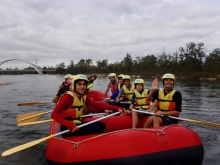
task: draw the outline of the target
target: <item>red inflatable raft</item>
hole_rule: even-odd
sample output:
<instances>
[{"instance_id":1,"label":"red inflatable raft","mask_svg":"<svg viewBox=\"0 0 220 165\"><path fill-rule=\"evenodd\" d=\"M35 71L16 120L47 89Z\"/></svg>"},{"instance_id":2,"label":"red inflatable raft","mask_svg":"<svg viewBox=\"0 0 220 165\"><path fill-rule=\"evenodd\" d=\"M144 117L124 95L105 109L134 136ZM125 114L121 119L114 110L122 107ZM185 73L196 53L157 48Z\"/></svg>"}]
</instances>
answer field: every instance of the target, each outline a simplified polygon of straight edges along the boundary
<instances>
[{"instance_id":1,"label":"red inflatable raft","mask_svg":"<svg viewBox=\"0 0 220 165\"><path fill-rule=\"evenodd\" d=\"M49 165L57 165L61 164L68 165L119 165L182 165L201 165L203 160L204 152L202 141L196 132L186 127L178 125L165 126L151 129L130 129L132 121L131 116L112 116L101 121L106 125L105 133L98 134L79 136L62 137L62 136L53 138L47 141L46 157ZM59 124L52 121L49 134L54 134L59 132ZM97 119L95 116L91 118L85 119L86 122ZM147 116L142 119L146 121Z\"/></svg>"},{"instance_id":2,"label":"red inflatable raft","mask_svg":"<svg viewBox=\"0 0 220 165\"><path fill-rule=\"evenodd\" d=\"M97 101L100 102L98 101L102 102L102 98L104 97L104 93L103 93L99 91L93 90L89 90L86 94L87 99L94 99L92 100ZM99 113L104 111L97 109L90 106L88 106L87 109L88 112L91 113ZM109 94L107 97L110 98Z\"/></svg>"}]
</instances>

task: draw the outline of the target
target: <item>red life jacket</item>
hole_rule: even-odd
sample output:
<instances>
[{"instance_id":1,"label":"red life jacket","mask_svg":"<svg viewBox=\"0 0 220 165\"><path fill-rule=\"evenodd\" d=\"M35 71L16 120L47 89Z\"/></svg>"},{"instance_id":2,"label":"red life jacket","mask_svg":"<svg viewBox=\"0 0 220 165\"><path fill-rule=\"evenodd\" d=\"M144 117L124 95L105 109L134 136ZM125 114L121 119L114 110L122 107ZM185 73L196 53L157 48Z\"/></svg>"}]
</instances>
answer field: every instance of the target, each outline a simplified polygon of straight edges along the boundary
<instances>
[{"instance_id":1,"label":"red life jacket","mask_svg":"<svg viewBox=\"0 0 220 165\"><path fill-rule=\"evenodd\" d=\"M114 84L110 83L110 86L112 94L115 92L118 85L118 82L116 81L115 80Z\"/></svg>"}]
</instances>

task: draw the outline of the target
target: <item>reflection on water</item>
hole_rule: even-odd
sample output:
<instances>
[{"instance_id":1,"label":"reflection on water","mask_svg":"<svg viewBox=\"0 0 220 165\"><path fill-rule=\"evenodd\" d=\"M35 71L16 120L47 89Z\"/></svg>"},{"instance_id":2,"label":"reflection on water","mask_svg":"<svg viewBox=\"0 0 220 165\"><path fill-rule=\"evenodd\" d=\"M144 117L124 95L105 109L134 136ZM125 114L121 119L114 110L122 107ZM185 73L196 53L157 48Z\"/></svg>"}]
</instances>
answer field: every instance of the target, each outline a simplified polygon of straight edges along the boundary
<instances>
[{"instance_id":1,"label":"reflection on water","mask_svg":"<svg viewBox=\"0 0 220 165\"><path fill-rule=\"evenodd\" d=\"M17 104L22 102L45 101L50 101L56 93L63 80L63 76L49 75L1 75L0 80L4 82L4 84L0 85L0 122L1 126L0 131L0 145L1 143L0 151L1 153L6 150L19 145L41 138L46 136L49 128L49 124L35 125L23 127L17 127L15 120L16 116L30 112L44 112L52 110L54 106L53 102L42 105L26 106L18 107ZM183 97L183 106L181 116L182 118L193 119L204 121L209 121L215 123L220 123L220 114L219 110L220 104L219 100L220 90L220 82L181 80L176 81L175 88L181 92ZM193 129L199 134L204 144L205 153L203 165L218 165L220 161L220 129L218 128L200 125L187 122L180 122L180 124ZM46 143L43 143L7 157L0 158L0 164L19 165L33 165L46 164L45 153L45 147ZM108 77L99 77L94 83L95 83L94 89L104 92L108 82ZM146 88L150 88L152 79L145 79ZM50 117L47 113L42 119L47 119ZM162 83L160 83L160 87L162 87Z\"/></svg>"}]
</instances>

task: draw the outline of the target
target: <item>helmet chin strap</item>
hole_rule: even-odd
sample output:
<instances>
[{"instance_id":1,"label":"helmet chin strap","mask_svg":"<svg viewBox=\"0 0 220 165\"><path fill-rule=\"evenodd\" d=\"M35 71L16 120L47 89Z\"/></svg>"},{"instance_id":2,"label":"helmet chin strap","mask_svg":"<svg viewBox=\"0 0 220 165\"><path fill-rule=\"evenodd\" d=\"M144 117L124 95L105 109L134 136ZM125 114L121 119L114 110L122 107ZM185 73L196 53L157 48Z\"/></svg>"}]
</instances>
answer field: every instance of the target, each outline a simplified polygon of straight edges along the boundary
<instances>
[{"instance_id":1,"label":"helmet chin strap","mask_svg":"<svg viewBox=\"0 0 220 165\"><path fill-rule=\"evenodd\" d=\"M75 92L79 95L83 96L84 94L85 93L80 93L78 92L74 89Z\"/></svg>"}]
</instances>

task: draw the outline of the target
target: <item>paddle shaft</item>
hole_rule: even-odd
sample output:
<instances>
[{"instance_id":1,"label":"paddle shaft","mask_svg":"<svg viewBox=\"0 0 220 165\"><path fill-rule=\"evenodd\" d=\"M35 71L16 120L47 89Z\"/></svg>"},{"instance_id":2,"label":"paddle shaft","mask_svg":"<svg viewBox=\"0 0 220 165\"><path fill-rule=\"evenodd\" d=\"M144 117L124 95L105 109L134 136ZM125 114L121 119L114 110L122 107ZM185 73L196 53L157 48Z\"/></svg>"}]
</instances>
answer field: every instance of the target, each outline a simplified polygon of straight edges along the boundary
<instances>
[{"instance_id":1,"label":"paddle shaft","mask_svg":"<svg viewBox=\"0 0 220 165\"><path fill-rule=\"evenodd\" d=\"M104 101L106 103L110 102L114 102L116 100L113 99L105 98L102 100L108 100L106 102ZM119 102L117 103L126 104L132 104L129 102Z\"/></svg>"},{"instance_id":2,"label":"paddle shaft","mask_svg":"<svg viewBox=\"0 0 220 165\"><path fill-rule=\"evenodd\" d=\"M196 120L182 118L178 117L168 116L168 117L179 120L186 121L199 124L210 126L220 128L220 124L208 122ZM155 115L155 113L153 113L145 111L135 110L131 110L133 111L147 114L151 115Z\"/></svg>"},{"instance_id":3,"label":"paddle shaft","mask_svg":"<svg viewBox=\"0 0 220 165\"><path fill-rule=\"evenodd\" d=\"M26 114L21 115L16 117L17 124L21 124L29 122L32 122L36 120L45 114L52 112L53 111L49 111L47 112L33 112ZM104 115L107 113L101 113L97 114L91 114L80 116L83 117L88 117L98 115Z\"/></svg>"},{"instance_id":4,"label":"paddle shaft","mask_svg":"<svg viewBox=\"0 0 220 165\"><path fill-rule=\"evenodd\" d=\"M53 122L55 120L51 119L47 119L49 120L44 120L32 122L28 122L19 124L16 125L18 126L24 126L37 124L41 124L49 122ZM106 115L106 113L100 113L98 114L92 114L86 115L82 115L81 118L84 118L93 116ZM77 124L79 123L75 123L73 124Z\"/></svg>"},{"instance_id":5,"label":"paddle shaft","mask_svg":"<svg viewBox=\"0 0 220 165\"><path fill-rule=\"evenodd\" d=\"M38 102L26 102L17 104L17 106L21 106L32 105L38 104L51 103L53 101L40 101Z\"/></svg>"},{"instance_id":6,"label":"paddle shaft","mask_svg":"<svg viewBox=\"0 0 220 165\"><path fill-rule=\"evenodd\" d=\"M84 115L80 116L84 118L85 117L97 116L102 115L106 115L106 113L97 113L93 114Z\"/></svg>"},{"instance_id":7,"label":"paddle shaft","mask_svg":"<svg viewBox=\"0 0 220 165\"><path fill-rule=\"evenodd\" d=\"M31 142L27 143L24 144L13 148L6 151L2 153L2 157L5 156L7 156L17 152L33 146L45 141L50 139L56 136L61 135L65 133L69 132L69 130L65 130L65 131L60 132L49 136L47 137L42 138ZM110 115L106 116L105 116L101 118L99 118L90 122L83 124L78 126L78 128L80 128L93 123L107 118L118 114L121 112L117 112Z\"/></svg>"},{"instance_id":8,"label":"paddle shaft","mask_svg":"<svg viewBox=\"0 0 220 165\"><path fill-rule=\"evenodd\" d=\"M118 112L111 114L107 116L105 116L101 118L99 118L90 122L82 124L83 125L76 126L79 128L81 128L85 126L96 122L102 120L106 118L108 118L115 115L119 114L121 112ZM65 130L67 131L63 131L59 133L57 133L53 135L54 137L60 135L64 134L65 133L69 132L69 130Z\"/></svg>"}]
</instances>

